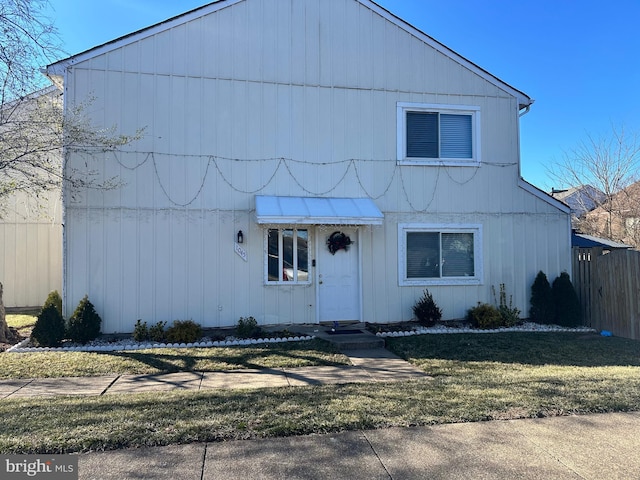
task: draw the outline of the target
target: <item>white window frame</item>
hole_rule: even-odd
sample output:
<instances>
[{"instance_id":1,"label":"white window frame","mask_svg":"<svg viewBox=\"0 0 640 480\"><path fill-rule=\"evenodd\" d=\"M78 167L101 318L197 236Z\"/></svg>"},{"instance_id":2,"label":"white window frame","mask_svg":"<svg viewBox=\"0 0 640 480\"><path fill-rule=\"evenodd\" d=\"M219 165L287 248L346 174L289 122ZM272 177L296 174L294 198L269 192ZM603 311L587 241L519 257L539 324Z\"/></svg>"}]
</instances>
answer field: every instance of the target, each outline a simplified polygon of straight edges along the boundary
<instances>
[{"instance_id":1,"label":"white window frame","mask_svg":"<svg viewBox=\"0 0 640 480\"><path fill-rule=\"evenodd\" d=\"M483 228L481 224L429 224L407 223L398 225L398 273L400 286L461 285L479 285L483 283L483 272L482 249ZM407 278L407 233L413 232L450 233L472 233L474 242L474 276L466 277Z\"/></svg>"},{"instance_id":2,"label":"white window frame","mask_svg":"<svg viewBox=\"0 0 640 480\"><path fill-rule=\"evenodd\" d=\"M286 226L282 225L274 226L264 228L264 284L268 286L279 285L286 285L290 286L297 285L308 285L312 283L311 260L311 249L313 244L312 229L307 226L300 227L291 225ZM298 265L297 232L301 230L307 231L307 265L308 271L306 280L301 280L297 278L298 272L298 268L293 269L294 278L290 280L283 279L283 232L286 230L294 230L293 261L295 267ZM278 268L280 279L277 281L269 280L269 230L278 230Z\"/></svg>"},{"instance_id":3,"label":"white window frame","mask_svg":"<svg viewBox=\"0 0 640 480\"><path fill-rule=\"evenodd\" d=\"M433 165L456 166L479 166L481 162L481 133L480 106L458 105L451 105L416 103L407 102L397 102L397 165ZM471 142L472 150L472 158L468 159L462 158L429 158L407 157L407 144L406 140L407 132L407 112L423 112L443 114L462 114L471 116L472 132L472 138Z\"/></svg>"}]
</instances>

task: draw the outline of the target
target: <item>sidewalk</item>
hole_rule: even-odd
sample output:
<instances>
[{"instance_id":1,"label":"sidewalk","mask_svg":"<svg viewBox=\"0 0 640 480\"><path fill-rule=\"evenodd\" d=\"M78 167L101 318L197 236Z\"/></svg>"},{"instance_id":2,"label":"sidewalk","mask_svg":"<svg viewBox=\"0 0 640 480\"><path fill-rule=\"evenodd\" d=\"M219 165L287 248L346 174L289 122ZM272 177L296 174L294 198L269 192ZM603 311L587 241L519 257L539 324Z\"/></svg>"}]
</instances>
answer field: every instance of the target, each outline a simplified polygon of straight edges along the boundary
<instances>
[{"instance_id":1,"label":"sidewalk","mask_svg":"<svg viewBox=\"0 0 640 480\"><path fill-rule=\"evenodd\" d=\"M113 480L138 479L170 480L265 479L307 480L346 479L352 480L469 479L584 479L593 480L640 479L640 412L523 420L482 422L414 428L394 428L370 431L354 431L335 434L175 446L85 454L79 457L79 479Z\"/></svg>"}]
</instances>

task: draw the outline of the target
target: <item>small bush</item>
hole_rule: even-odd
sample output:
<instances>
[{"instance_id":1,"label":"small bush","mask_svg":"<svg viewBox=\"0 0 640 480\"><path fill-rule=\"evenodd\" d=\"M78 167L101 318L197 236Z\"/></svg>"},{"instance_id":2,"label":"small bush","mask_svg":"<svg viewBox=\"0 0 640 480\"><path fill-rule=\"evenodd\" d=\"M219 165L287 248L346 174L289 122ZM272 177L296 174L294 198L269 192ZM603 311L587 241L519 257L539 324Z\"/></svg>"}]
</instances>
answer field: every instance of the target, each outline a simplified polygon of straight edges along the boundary
<instances>
[{"instance_id":1,"label":"small bush","mask_svg":"<svg viewBox=\"0 0 640 480\"><path fill-rule=\"evenodd\" d=\"M555 324L555 309L551 286L544 272L539 271L531 287L531 292L529 318L532 322L543 324Z\"/></svg>"},{"instance_id":2,"label":"small bush","mask_svg":"<svg viewBox=\"0 0 640 480\"><path fill-rule=\"evenodd\" d=\"M484 303L478 303L478 305L468 310L467 319L473 327L481 329L492 329L502 327L502 318L498 309L491 305Z\"/></svg>"},{"instance_id":3,"label":"small bush","mask_svg":"<svg viewBox=\"0 0 640 480\"><path fill-rule=\"evenodd\" d=\"M506 299L506 292L505 283L500 284L499 301L496 299L497 308L500 314L502 321L500 326L509 327L516 325L520 322L520 310L513 306L513 299L510 295L508 305ZM492 285L493 296L495 300L496 294L495 289Z\"/></svg>"},{"instance_id":4,"label":"small bush","mask_svg":"<svg viewBox=\"0 0 640 480\"><path fill-rule=\"evenodd\" d=\"M72 341L84 344L97 338L100 334L101 320L100 316L97 314L93 305L86 295L79 303L73 314L69 319L67 323L67 335Z\"/></svg>"},{"instance_id":5,"label":"small bush","mask_svg":"<svg viewBox=\"0 0 640 480\"><path fill-rule=\"evenodd\" d=\"M413 307L413 312L418 322L425 327L431 327L442 318L442 312L433 299L432 295L426 288L422 296Z\"/></svg>"},{"instance_id":6,"label":"small bush","mask_svg":"<svg viewBox=\"0 0 640 480\"><path fill-rule=\"evenodd\" d=\"M146 321L144 322L140 319L138 319L134 327L133 335L133 339L138 342L149 340L151 337L147 325Z\"/></svg>"},{"instance_id":7,"label":"small bush","mask_svg":"<svg viewBox=\"0 0 640 480\"><path fill-rule=\"evenodd\" d=\"M182 321L176 320L170 328L166 332L167 340L172 343L192 343L198 341L202 335L202 329L200 325L190 320Z\"/></svg>"},{"instance_id":8,"label":"small bush","mask_svg":"<svg viewBox=\"0 0 640 480\"><path fill-rule=\"evenodd\" d=\"M261 330L257 323L256 319L251 316L245 318L241 317L238 322L236 329L236 335L240 338L249 338L256 337L260 334Z\"/></svg>"},{"instance_id":9,"label":"small bush","mask_svg":"<svg viewBox=\"0 0 640 480\"><path fill-rule=\"evenodd\" d=\"M50 292L42 308L43 310L50 305L52 305L56 308L62 318L63 313L62 310L62 300L60 295L57 290L53 290L55 291Z\"/></svg>"},{"instance_id":10,"label":"small bush","mask_svg":"<svg viewBox=\"0 0 640 480\"><path fill-rule=\"evenodd\" d=\"M552 295L555 307L555 322L559 325L569 327L575 327L582 324L582 315L580 302L576 292L571 282L568 272L563 272L560 276L555 279L552 285Z\"/></svg>"},{"instance_id":11,"label":"small bush","mask_svg":"<svg viewBox=\"0 0 640 480\"><path fill-rule=\"evenodd\" d=\"M166 341L166 335L165 331L166 321L160 321L148 328L148 334L150 339L155 342L162 343Z\"/></svg>"},{"instance_id":12,"label":"small bush","mask_svg":"<svg viewBox=\"0 0 640 480\"><path fill-rule=\"evenodd\" d=\"M45 347L56 347L60 345L65 336L65 323L60 313L54 304L49 304L42 309L38 316L34 327L31 334L31 338L35 340L38 345Z\"/></svg>"}]
</instances>

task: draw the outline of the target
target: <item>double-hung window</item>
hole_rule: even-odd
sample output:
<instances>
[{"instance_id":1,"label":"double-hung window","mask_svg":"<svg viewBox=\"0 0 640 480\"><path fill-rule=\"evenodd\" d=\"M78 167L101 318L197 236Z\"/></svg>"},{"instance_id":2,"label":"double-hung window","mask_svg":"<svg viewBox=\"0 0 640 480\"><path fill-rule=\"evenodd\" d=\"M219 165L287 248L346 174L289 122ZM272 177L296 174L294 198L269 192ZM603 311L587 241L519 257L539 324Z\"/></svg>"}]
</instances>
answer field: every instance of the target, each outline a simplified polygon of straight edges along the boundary
<instances>
[{"instance_id":1,"label":"double-hung window","mask_svg":"<svg viewBox=\"0 0 640 480\"><path fill-rule=\"evenodd\" d=\"M444 225L400 224L399 229L399 285L440 285L477 284L481 283L482 275L481 247L482 239L481 235L482 229L481 225Z\"/></svg>"},{"instance_id":2,"label":"double-hung window","mask_svg":"<svg viewBox=\"0 0 640 480\"><path fill-rule=\"evenodd\" d=\"M398 125L397 140L398 144L397 159L399 164L443 164L447 165L476 164L480 162L480 114L479 107L451 105L437 105L410 103L397 103L397 121Z\"/></svg>"},{"instance_id":3,"label":"double-hung window","mask_svg":"<svg viewBox=\"0 0 640 480\"><path fill-rule=\"evenodd\" d=\"M271 228L266 231L266 240L267 250L265 270L266 270L266 284L295 284L306 284L310 283L309 268L309 233L308 229L288 228Z\"/></svg>"}]
</instances>

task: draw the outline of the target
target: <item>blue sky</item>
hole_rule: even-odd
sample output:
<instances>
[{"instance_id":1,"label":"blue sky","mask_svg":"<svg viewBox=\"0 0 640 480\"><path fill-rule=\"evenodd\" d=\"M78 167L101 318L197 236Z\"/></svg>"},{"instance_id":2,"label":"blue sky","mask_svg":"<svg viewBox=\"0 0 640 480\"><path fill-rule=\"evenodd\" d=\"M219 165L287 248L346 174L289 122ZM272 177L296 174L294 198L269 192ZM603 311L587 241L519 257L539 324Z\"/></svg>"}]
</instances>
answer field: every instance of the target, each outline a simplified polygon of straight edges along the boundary
<instances>
[{"instance_id":1,"label":"blue sky","mask_svg":"<svg viewBox=\"0 0 640 480\"><path fill-rule=\"evenodd\" d=\"M640 36L637 31L640 20L640 0L630 0L376 0L380 5L501 79L536 100L530 112L521 119L521 152L523 177L543 189L565 186L556 184L547 175L547 166L559 160L589 134L595 136L608 135L614 126L640 132ZM205 4L208 0L50 0L54 10L51 14L64 42L64 51L75 54Z\"/></svg>"}]
</instances>

